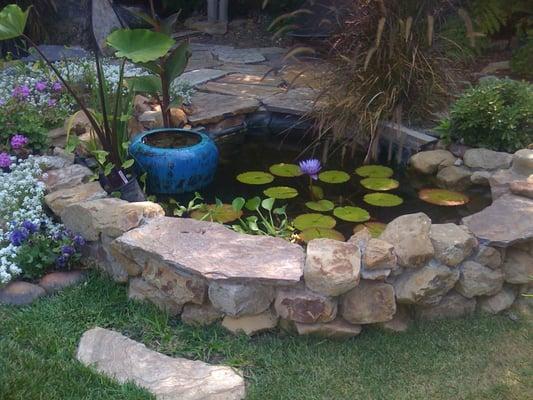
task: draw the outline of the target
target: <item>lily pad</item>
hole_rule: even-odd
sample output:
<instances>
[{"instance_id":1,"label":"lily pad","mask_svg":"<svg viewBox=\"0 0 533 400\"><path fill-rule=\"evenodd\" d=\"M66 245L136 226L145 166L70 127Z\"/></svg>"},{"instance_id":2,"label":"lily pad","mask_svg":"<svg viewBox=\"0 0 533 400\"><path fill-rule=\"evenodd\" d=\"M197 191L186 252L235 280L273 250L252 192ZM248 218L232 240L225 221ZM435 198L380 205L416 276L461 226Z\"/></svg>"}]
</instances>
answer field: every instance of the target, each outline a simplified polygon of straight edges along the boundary
<instances>
[{"instance_id":1,"label":"lily pad","mask_svg":"<svg viewBox=\"0 0 533 400\"><path fill-rule=\"evenodd\" d=\"M251 171L238 174L236 178L239 182L246 184L257 185L261 185L270 183L274 180L274 176L269 173L261 171Z\"/></svg>"},{"instance_id":2,"label":"lily pad","mask_svg":"<svg viewBox=\"0 0 533 400\"><path fill-rule=\"evenodd\" d=\"M330 216L317 213L310 213L306 214L302 214L296 217L293 221L293 226L302 231L303 231L309 228L325 228L332 229L336 224L336 220Z\"/></svg>"},{"instance_id":3,"label":"lily pad","mask_svg":"<svg viewBox=\"0 0 533 400\"><path fill-rule=\"evenodd\" d=\"M292 198L297 197L299 193L298 193L297 189L291 187L283 186L279 186L277 187L272 187L267 189L263 191L264 194L269 197L275 199L288 199Z\"/></svg>"},{"instance_id":4,"label":"lily pad","mask_svg":"<svg viewBox=\"0 0 533 400\"><path fill-rule=\"evenodd\" d=\"M328 200L323 199L323 200L307 202L305 205L312 210L322 212L330 211L334 209L334 203Z\"/></svg>"},{"instance_id":5,"label":"lily pad","mask_svg":"<svg viewBox=\"0 0 533 400\"><path fill-rule=\"evenodd\" d=\"M365 165L356 169L355 172L358 175L362 177L383 178L388 178L392 176L394 172L391 168L385 166L377 165Z\"/></svg>"},{"instance_id":6,"label":"lily pad","mask_svg":"<svg viewBox=\"0 0 533 400\"><path fill-rule=\"evenodd\" d=\"M334 184L338 184L347 182L350 178L349 174L343 171L335 170L328 170L330 171L325 171L321 173L320 173L318 177L320 181L327 183Z\"/></svg>"},{"instance_id":7,"label":"lily pad","mask_svg":"<svg viewBox=\"0 0 533 400\"><path fill-rule=\"evenodd\" d=\"M400 205L403 203L403 199L396 195L385 193L372 193L364 195L363 199L365 202L371 205L381 207L392 207Z\"/></svg>"},{"instance_id":8,"label":"lily pad","mask_svg":"<svg viewBox=\"0 0 533 400\"><path fill-rule=\"evenodd\" d=\"M270 173L277 176L284 177L297 177L302 175L302 173L299 166L295 164L281 163L272 165L269 169Z\"/></svg>"},{"instance_id":9,"label":"lily pad","mask_svg":"<svg viewBox=\"0 0 533 400\"><path fill-rule=\"evenodd\" d=\"M208 204L195 211L191 212L190 217L194 219L199 220L222 223L226 223L234 221L241 217L243 213L241 210L237 210L230 204Z\"/></svg>"},{"instance_id":10,"label":"lily pad","mask_svg":"<svg viewBox=\"0 0 533 400\"><path fill-rule=\"evenodd\" d=\"M446 206L458 206L463 205L469 202L469 197L463 193L442 189L424 189L419 192L419 198L424 201L435 205Z\"/></svg>"},{"instance_id":11,"label":"lily pad","mask_svg":"<svg viewBox=\"0 0 533 400\"><path fill-rule=\"evenodd\" d=\"M325 228L309 228L302 231L299 235L302 240L306 243L314 239L321 238L326 238L341 241L345 241L343 234L333 229Z\"/></svg>"},{"instance_id":12,"label":"lily pad","mask_svg":"<svg viewBox=\"0 0 533 400\"><path fill-rule=\"evenodd\" d=\"M353 230L354 233L356 233L362 229L367 228L373 238L377 238L382 234L386 227L386 223L376 222L367 222L365 223L356 225Z\"/></svg>"},{"instance_id":13,"label":"lily pad","mask_svg":"<svg viewBox=\"0 0 533 400\"><path fill-rule=\"evenodd\" d=\"M393 179L387 178L380 178L370 177L361 180L361 185L366 188L371 190L380 191L386 191L395 189L399 187L399 182Z\"/></svg>"},{"instance_id":14,"label":"lily pad","mask_svg":"<svg viewBox=\"0 0 533 400\"><path fill-rule=\"evenodd\" d=\"M361 208L352 206L346 206L342 207L338 207L334 209L333 213L336 217L345 221L352 222L360 222L369 221L370 217L369 213L365 210Z\"/></svg>"}]
</instances>

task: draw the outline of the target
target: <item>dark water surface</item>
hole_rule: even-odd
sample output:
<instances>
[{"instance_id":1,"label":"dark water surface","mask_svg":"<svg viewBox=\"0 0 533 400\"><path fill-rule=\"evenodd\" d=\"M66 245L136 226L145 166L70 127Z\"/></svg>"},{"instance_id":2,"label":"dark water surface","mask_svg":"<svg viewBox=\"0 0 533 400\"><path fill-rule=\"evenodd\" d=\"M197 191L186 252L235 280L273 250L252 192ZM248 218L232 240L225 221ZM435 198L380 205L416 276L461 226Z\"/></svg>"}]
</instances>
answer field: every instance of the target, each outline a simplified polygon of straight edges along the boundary
<instances>
[{"instance_id":1,"label":"dark water surface","mask_svg":"<svg viewBox=\"0 0 533 400\"><path fill-rule=\"evenodd\" d=\"M305 206L305 202L311 201L308 188L309 180L307 176L291 178L275 177L274 182L264 185L247 185L239 182L234 178L240 173L250 171L268 171L270 166L277 163L296 163L301 160L314 157L321 159L321 148L314 148L315 154L310 149L302 157L301 152L309 144L296 138L291 140L287 135L277 136L248 131L248 134L225 139L217 143L220 151L220 162L214 182L201 192L206 202L213 203L216 197L225 202L230 203L236 197L240 196L248 199L255 196L266 197L262 192L267 188L275 186L288 186L296 188L300 195L294 199L276 200L276 206L287 204L288 215L293 218L300 214L314 212ZM405 201L402 205L394 207L376 207L363 202L363 195L373 192L359 185L361 178L354 173L355 169L362 165L362 155L349 159L342 160L340 154L333 154L323 165L323 170L339 169L348 172L351 176L350 181L342 184L330 184L315 180L314 184L323 188L325 193L325 199L331 200L337 206L358 206L370 212L371 220L387 223L400 215L419 212L425 212L434 223L459 222L461 218L479 211L491 203L490 194L485 190L468 191L471 200L467 205L456 207L447 207L431 205L418 199L418 189L437 187L430 182L408 173L401 167L389 165L395 172L393 178L400 182L399 188L388 192L402 197ZM337 219L336 229L348 236L357 223L345 222ZM188 201L193 195L183 195L176 198L180 202ZM324 214L332 215L332 211Z\"/></svg>"}]
</instances>

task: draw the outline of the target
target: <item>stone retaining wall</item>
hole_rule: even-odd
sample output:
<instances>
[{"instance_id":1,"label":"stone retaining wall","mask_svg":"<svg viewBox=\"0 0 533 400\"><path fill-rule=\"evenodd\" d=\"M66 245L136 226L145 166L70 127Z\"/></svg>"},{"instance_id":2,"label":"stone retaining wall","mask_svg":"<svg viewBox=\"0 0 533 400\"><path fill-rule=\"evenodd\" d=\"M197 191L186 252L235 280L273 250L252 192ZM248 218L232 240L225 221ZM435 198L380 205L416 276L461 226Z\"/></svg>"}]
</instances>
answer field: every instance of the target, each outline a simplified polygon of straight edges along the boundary
<instances>
[{"instance_id":1,"label":"stone retaining wall","mask_svg":"<svg viewBox=\"0 0 533 400\"><path fill-rule=\"evenodd\" d=\"M45 201L69 229L84 236L88 240L83 259L86 264L104 269L114 280L128 284L130 298L149 301L173 315L181 314L182 322L193 325L207 325L218 322L230 331L251 334L279 327L302 335L314 334L335 338L357 336L365 325L377 325L393 331L405 331L412 318L433 319L461 317L473 313L476 309L495 314L507 309L531 287L529 278L533 273L533 199L503 191L490 207L464 220L464 224L435 224L423 213L403 215L390 222L380 238L372 238L367 230L360 231L345 242L323 239L311 240L306 249L278 238L238 234L222 225L182 218L166 218L161 207L152 202L131 203L107 197L96 183L85 183L90 174L80 166L63 166L48 172L44 179L50 190ZM433 158L420 152L410 163L418 170L438 175L443 169L456 164L457 157L440 152ZM504 166L509 174L532 173L533 154L524 152L513 158L510 154ZM57 165L50 157L48 164Z\"/></svg>"}]
</instances>

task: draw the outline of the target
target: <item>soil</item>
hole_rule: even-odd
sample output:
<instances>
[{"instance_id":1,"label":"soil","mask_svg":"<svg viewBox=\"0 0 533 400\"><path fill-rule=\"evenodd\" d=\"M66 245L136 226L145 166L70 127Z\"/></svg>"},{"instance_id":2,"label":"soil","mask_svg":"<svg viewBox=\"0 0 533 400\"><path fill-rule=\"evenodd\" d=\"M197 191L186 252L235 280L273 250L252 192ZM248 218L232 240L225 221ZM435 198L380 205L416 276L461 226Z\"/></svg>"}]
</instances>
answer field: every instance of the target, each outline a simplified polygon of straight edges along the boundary
<instances>
[{"instance_id":1,"label":"soil","mask_svg":"<svg viewBox=\"0 0 533 400\"><path fill-rule=\"evenodd\" d=\"M147 144L154 147L163 148L181 148L193 146L201 141L201 137L195 134L182 132L178 133L174 132L163 132L165 131L151 134L147 136L143 139L143 143Z\"/></svg>"}]
</instances>

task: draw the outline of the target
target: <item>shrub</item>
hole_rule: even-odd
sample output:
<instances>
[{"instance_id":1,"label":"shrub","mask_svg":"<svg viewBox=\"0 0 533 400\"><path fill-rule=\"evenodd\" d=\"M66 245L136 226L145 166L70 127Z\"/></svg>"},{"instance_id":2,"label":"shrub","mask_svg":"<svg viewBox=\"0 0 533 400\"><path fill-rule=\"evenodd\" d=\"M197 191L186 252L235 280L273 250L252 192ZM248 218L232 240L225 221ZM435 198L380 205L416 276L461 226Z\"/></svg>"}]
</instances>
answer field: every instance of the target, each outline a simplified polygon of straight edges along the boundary
<instances>
[{"instance_id":1,"label":"shrub","mask_svg":"<svg viewBox=\"0 0 533 400\"><path fill-rule=\"evenodd\" d=\"M511 61L511 67L513 72L521 76L526 77L533 77L533 37L528 39L526 43L514 52Z\"/></svg>"},{"instance_id":2,"label":"shrub","mask_svg":"<svg viewBox=\"0 0 533 400\"><path fill-rule=\"evenodd\" d=\"M489 42L485 36L476 37L473 42L468 36L468 32L464 21L457 16L450 17L444 22L439 31L439 46L443 49L445 56L452 60L468 62L474 61L476 57L481 55L488 48Z\"/></svg>"},{"instance_id":3,"label":"shrub","mask_svg":"<svg viewBox=\"0 0 533 400\"><path fill-rule=\"evenodd\" d=\"M441 132L444 138L450 140L462 140L466 145L510 152L526 147L533 142L533 85L523 82L506 79L499 80L495 78L484 81L477 86L466 91L452 106L449 118L442 121L437 130Z\"/></svg>"}]
</instances>

